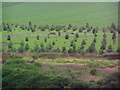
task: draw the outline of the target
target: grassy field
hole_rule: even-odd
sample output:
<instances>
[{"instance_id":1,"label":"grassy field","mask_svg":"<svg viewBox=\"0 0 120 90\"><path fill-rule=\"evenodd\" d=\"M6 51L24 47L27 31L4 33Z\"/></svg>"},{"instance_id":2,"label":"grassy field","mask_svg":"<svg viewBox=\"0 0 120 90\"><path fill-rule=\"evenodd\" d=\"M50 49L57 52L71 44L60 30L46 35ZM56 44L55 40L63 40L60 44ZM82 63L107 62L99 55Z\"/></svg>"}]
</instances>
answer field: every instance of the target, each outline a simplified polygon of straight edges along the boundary
<instances>
[{"instance_id":1,"label":"grassy field","mask_svg":"<svg viewBox=\"0 0 120 90\"><path fill-rule=\"evenodd\" d=\"M2 41L0 47L2 47L2 62L0 62L0 65L2 65L2 83L3 89L10 88L116 88L120 87L118 80L119 76L120 78L120 74L118 71L119 66L118 63L119 59L117 54L116 56L116 51L118 51L118 10L117 3L106 2L82 3L84 2L78 3L70 3L65 2L55 3L49 2L45 3L41 2L37 3L33 2L28 3L26 2L3 2L2 6L3 12L2 18L4 23L2 24L3 26L0 38ZM39 39L37 39L37 35L39 35ZM68 35L69 38L64 38ZM28 40L25 40L27 36ZM46 37L47 41L44 41ZM104 52L100 52L101 49ZM60 50L57 51L58 47Z\"/></svg>"},{"instance_id":2,"label":"grassy field","mask_svg":"<svg viewBox=\"0 0 120 90\"><path fill-rule=\"evenodd\" d=\"M71 24L75 26L84 26L87 22L91 24L93 26L103 27L104 26L106 27L111 25L111 23L113 23L117 24L118 20L118 10L117 3L110 2L92 3L77 3L79 2L73 3L66 3L68 2L61 3L63 2L57 3L37 3L33 2L29 3L16 3L10 2L12 3L3 2L2 9L3 7L3 22L9 23L20 24L28 24L29 21L33 22L33 24L42 25L47 25L45 24L52 25L66 25Z\"/></svg>"}]
</instances>

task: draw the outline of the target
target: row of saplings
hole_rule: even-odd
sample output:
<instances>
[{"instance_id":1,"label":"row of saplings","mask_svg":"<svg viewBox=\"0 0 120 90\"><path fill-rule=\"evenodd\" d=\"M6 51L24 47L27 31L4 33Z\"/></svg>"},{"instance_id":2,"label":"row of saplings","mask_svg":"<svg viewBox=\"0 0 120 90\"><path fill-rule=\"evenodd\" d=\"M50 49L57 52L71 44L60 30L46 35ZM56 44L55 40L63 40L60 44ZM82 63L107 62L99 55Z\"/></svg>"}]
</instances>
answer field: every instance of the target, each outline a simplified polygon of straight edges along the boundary
<instances>
[{"instance_id":1,"label":"row of saplings","mask_svg":"<svg viewBox=\"0 0 120 90\"><path fill-rule=\"evenodd\" d=\"M55 44L56 46L56 42L54 41L45 46L44 43L39 44L41 45L35 44L35 45L32 50L27 42L25 45L23 41L21 41L20 46L18 49L14 48L12 43L9 43L8 46L8 51L11 52L17 52L21 53L28 52L50 52L65 53L72 53L70 54L75 53L73 54L78 53L84 54L87 53L97 53L96 47L95 45L97 41L95 37L89 47L85 50L86 43L85 39L83 39L80 45L81 46L77 48L75 43L76 41L76 39L72 40L70 43L70 48L68 49L65 47L59 48L59 47L55 49L54 48ZM107 47L106 49L107 42L106 37L104 37L101 43L100 49L99 49L98 53L103 54L106 52L112 52L114 51L114 47L113 49L112 45L109 45L108 49ZM46 37L44 41L46 44L47 40Z\"/></svg>"},{"instance_id":2,"label":"row of saplings","mask_svg":"<svg viewBox=\"0 0 120 90\"><path fill-rule=\"evenodd\" d=\"M62 26L48 25L32 25L32 24L30 21L28 25L23 25L13 24L9 24L3 23L2 26L2 30L5 31L10 32L14 32L12 31L17 29L16 28L20 29L21 30L25 30L29 31L34 32L37 30L44 31L48 30L51 31L55 31L60 32L62 30L65 32L69 30L73 30L73 32L77 30L79 30L79 33L84 32L82 31L87 30L87 32L93 31L92 32L93 34L97 33L99 29L98 27L93 27L88 24L90 23L86 23L86 25L84 26L73 26L70 24L67 26ZM109 26L105 28L104 26L103 29L103 33L109 31L112 33L115 31L120 32L118 28L118 26L113 23L112 23L110 27Z\"/></svg>"},{"instance_id":3,"label":"row of saplings","mask_svg":"<svg viewBox=\"0 0 120 90\"><path fill-rule=\"evenodd\" d=\"M71 42L70 45L70 47L67 51L66 47L62 47L62 49L58 48L57 49L53 49L53 46L56 45L55 41L52 41L54 42L48 44L46 47L42 44L41 43L40 48L38 44L37 43L34 47L34 49L30 49L28 42L25 46L23 41L22 40L21 45L17 50L14 48L13 49L13 44L11 43L8 44L8 51L10 51L17 52L17 51L21 53L28 52L28 51L35 52L57 52L61 53L59 52L66 53L83 53L81 54L88 53L97 53L96 46L95 48L95 43L97 42L96 38L97 36L98 35L94 34L94 38L88 49L86 51L85 48L86 43L85 38L81 43L81 44L79 48L76 48L75 42L77 42L77 38L79 38L79 34L76 33L75 37L74 38ZM116 48L112 47L112 45L108 45L110 46L106 49L107 41L106 37L108 36L104 33L103 35L103 39L101 43L101 45L99 51L100 54L104 54L104 52L113 52L113 48L114 49ZM115 45L116 39L116 35L114 32L112 36L113 44L114 47ZM40 40L40 36L38 35L36 36L37 40ZM65 35L65 39L69 39L69 35ZM10 35L9 37L8 35L7 40L9 40L10 42L11 38ZM29 41L28 37L26 37L25 40L27 42ZM45 37L44 42L47 43L47 38L46 39ZM50 38L49 36L48 34L48 38Z\"/></svg>"}]
</instances>

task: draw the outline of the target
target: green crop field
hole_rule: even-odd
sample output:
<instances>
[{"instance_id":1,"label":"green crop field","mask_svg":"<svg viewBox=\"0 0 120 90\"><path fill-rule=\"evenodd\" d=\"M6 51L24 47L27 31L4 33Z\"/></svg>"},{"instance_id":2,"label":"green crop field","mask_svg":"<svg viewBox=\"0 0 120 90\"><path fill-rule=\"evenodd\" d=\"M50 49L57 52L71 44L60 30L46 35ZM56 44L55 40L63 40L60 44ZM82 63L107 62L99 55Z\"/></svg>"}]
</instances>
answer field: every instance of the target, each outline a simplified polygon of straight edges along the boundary
<instances>
[{"instance_id":1,"label":"green crop field","mask_svg":"<svg viewBox=\"0 0 120 90\"><path fill-rule=\"evenodd\" d=\"M111 23L113 23L117 24L118 16L118 10L117 3L110 2L92 3L77 3L79 2L73 3L66 3L68 2L61 3L63 2L57 3L43 3L39 2L41 3L36 2L38 3L33 2L29 3L8 3L4 2L2 6L3 6L3 22L9 23L20 24L26 24L30 21L34 23L32 24L43 25L47 25L45 24L52 25L66 25L70 24L79 26L83 26L84 25L88 22L93 26L104 26L106 27L111 25Z\"/></svg>"}]
</instances>

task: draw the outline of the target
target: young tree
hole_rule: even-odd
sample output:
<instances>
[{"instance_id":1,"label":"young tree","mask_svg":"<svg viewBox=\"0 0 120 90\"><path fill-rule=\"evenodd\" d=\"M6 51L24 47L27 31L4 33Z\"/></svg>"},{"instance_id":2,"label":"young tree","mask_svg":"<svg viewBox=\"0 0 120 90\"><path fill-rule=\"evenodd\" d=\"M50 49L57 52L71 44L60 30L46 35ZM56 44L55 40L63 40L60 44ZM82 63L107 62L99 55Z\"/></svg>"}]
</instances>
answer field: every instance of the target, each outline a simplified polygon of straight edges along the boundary
<instances>
[{"instance_id":1,"label":"young tree","mask_svg":"<svg viewBox=\"0 0 120 90\"><path fill-rule=\"evenodd\" d=\"M76 31L77 29L77 27L73 27L73 31Z\"/></svg>"},{"instance_id":2,"label":"young tree","mask_svg":"<svg viewBox=\"0 0 120 90\"><path fill-rule=\"evenodd\" d=\"M96 52L95 43L93 41L87 50L90 54L91 53Z\"/></svg>"},{"instance_id":3,"label":"young tree","mask_svg":"<svg viewBox=\"0 0 120 90\"><path fill-rule=\"evenodd\" d=\"M90 26L89 28L88 26L87 32L90 32L91 30Z\"/></svg>"},{"instance_id":4,"label":"young tree","mask_svg":"<svg viewBox=\"0 0 120 90\"><path fill-rule=\"evenodd\" d=\"M73 46L74 45L74 41L72 39L70 46Z\"/></svg>"},{"instance_id":5,"label":"young tree","mask_svg":"<svg viewBox=\"0 0 120 90\"><path fill-rule=\"evenodd\" d=\"M13 44L11 43L8 44L8 49L9 51L13 51Z\"/></svg>"},{"instance_id":6,"label":"young tree","mask_svg":"<svg viewBox=\"0 0 120 90\"><path fill-rule=\"evenodd\" d=\"M42 27L42 31L45 31L44 27L43 29Z\"/></svg>"},{"instance_id":7,"label":"young tree","mask_svg":"<svg viewBox=\"0 0 120 90\"><path fill-rule=\"evenodd\" d=\"M115 32L116 29L117 31L117 28L115 24L113 22L111 26Z\"/></svg>"},{"instance_id":8,"label":"young tree","mask_svg":"<svg viewBox=\"0 0 120 90\"><path fill-rule=\"evenodd\" d=\"M97 36L96 32L94 35L95 39Z\"/></svg>"},{"instance_id":9,"label":"young tree","mask_svg":"<svg viewBox=\"0 0 120 90\"><path fill-rule=\"evenodd\" d=\"M7 37L7 41L8 39L10 42L11 38L9 34Z\"/></svg>"},{"instance_id":10,"label":"young tree","mask_svg":"<svg viewBox=\"0 0 120 90\"><path fill-rule=\"evenodd\" d=\"M60 48L58 48L57 47L56 52L61 52Z\"/></svg>"},{"instance_id":11,"label":"young tree","mask_svg":"<svg viewBox=\"0 0 120 90\"><path fill-rule=\"evenodd\" d=\"M86 23L86 28L90 27L89 26L89 23Z\"/></svg>"},{"instance_id":12,"label":"young tree","mask_svg":"<svg viewBox=\"0 0 120 90\"><path fill-rule=\"evenodd\" d=\"M73 49L73 53L76 54L77 52L76 45L74 43Z\"/></svg>"},{"instance_id":13,"label":"young tree","mask_svg":"<svg viewBox=\"0 0 120 90\"><path fill-rule=\"evenodd\" d=\"M85 46L81 44L81 46L78 51L78 53L84 54L86 52L84 50Z\"/></svg>"},{"instance_id":14,"label":"young tree","mask_svg":"<svg viewBox=\"0 0 120 90\"><path fill-rule=\"evenodd\" d=\"M83 30L81 27L79 30L79 32L80 34Z\"/></svg>"},{"instance_id":15,"label":"young tree","mask_svg":"<svg viewBox=\"0 0 120 90\"><path fill-rule=\"evenodd\" d=\"M112 36L112 39L115 40L116 38L116 33L114 32Z\"/></svg>"},{"instance_id":16,"label":"young tree","mask_svg":"<svg viewBox=\"0 0 120 90\"><path fill-rule=\"evenodd\" d=\"M24 42L22 40L20 44L22 46L24 46Z\"/></svg>"},{"instance_id":17,"label":"young tree","mask_svg":"<svg viewBox=\"0 0 120 90\"><path fill-rule=\"evenodd\" d=\"M68 29L72 28L72 25L70 23L68 26Z\"/></svg>"},{"instance_id":18,"label":"young tree","mask_svg":"<svg viewBox=\"0 0 120 90\"><path fill-rule=\"evenodd\" d=\"M8 48L13 48L13 44L11 43L9 43L8 46Z\"/></svg>"},{"instance_id":19,"label":"young tree","mask_svg":"<svg viewBox=\"0 0 120 90\"><path fill-rule=\"evenodd\" d=\"M81 45L86 45L86 41L84 40L83 39Z\"/></svg>"},{"instance_id":20,"label":"young tree","mask_svg":"<svg viewBox=\"0 0 120 90\"><path fill-rule=\"evenodd\" d=\"M106 38L107 36L105 32L103 35L103 38Z\"/></svg>"},{"instance_id":21,"label":"young tree","mask_svg":"<svg viewBox=\"0 0 120 90\"><path fill-rule=\"evenodd\" d=\"M79 34L77 32L75 36L77 39L79 36Z\"/></svg>"},{"instance_id":22,"label":"young tree","mask_svg":"<svg viewBox=\"0 0 120 90\"><path fill-rule=\"evenodd\" d=\"M28 42L25 46L25 50L28 51L29 49L29 47Z\"/></svg>"},{"instance_id":23,"label":"young tree","mask_svg":"<svg viewBox=\"0 0 120 90\"><path fill-rule=\"evenodd\" d=\"M53 40L52 45L55 45L55 42Z\"/></svg>"},{"instance_id":24,"label":"young tree","mask_svg":"<svg viewBox=\"0 0 120 90\"><path fill-rule=\"evenodd\" d=\"M77 42L77 38L75 36L74 41L75 42Z\"/></svg>"},{"instance_id":25,"label":"young tree","mask_svg":"<svg viewBox=\"0 0 120 90\"><path fill-rule=\"evenodd\" d=\"M113 51L112 45L109 45L107 52L109 52L109 53Z\"/></svg>"},{"instance_id":26,"label":"young tree","mask_svg":"<svg viewBox=\"0 0 120 90\"><path fill-rule=\"evenodd\" d=\"M29 26L32 26L32 24L30 20L29 22Z\"/></svg>"},{"instance_id":27,"label":"young tree","mask_svg":"<svg viewBox=\"0 0 120 90\"><path fill-rule=\"evenodd\" d=\"M106 33L106 29L107 28L103 27L103 33Z\"/></svg>"},{"instance_id":28,"label":"young tree","mask_svg":"<svg viewBox=\"0 0 120 90\"><path fill-rule=\"evenodd\" d=\"M44 41L47 42L47 38L45 38Z\"/></svg>"},{"instance_id":29,"label":"young tree","mask_svg":"<svg viewBox=\"0 0 120 90\"><path fill-rule=\"evenodd\" d=\"M34 48L35 53L36 52L39 52L39 47L37 43Z\"/></svg>"},{"instance_id":30,"label":"young tree","mask_svg":"<svg viewBox=\"0 0 120 90\"><path fill-rule=\"evenodd\" d=\"M69 39L69 36L68 33L65 37L65 39Z\"/></svg>"},{"instance_id":31,"label":"young tree","mask_svg":"<svg viewBox=\"0 0 120 90\"><path fill-rule=\"evenodd\" d=\"M73 53L73 49L71 47L68 51L68 53Z\"/></svg>"},{"instance_id":32,"label":"young tree","mask_svg":"<svg viewBox=\"0 0 120 90\"><path fill-rule=\"evenodd\" d=\"M62 33L58 32L58 35L61 36L61 34Z\"/></svg>"},{"instance_id":33,"label":"young tree","mask_svg":"<svg viewBox=\"0 0 120 90\"><path fill-rule=\"evenodd\" d=\"M66 53L67 49L66 51L66 47L62 47L62 53Z\"/></svg>"},{"instance_id":34,"label":"young tree","mask_svg":"<svg viewBox=\"0 0 120 90\"><path fill-rule=\"evenodd\" d=\"M112 34L114 31L114 30L111 26L109 30Z\"/></svg>"},{"instance_id":35,"label":"young tree","mask_svg":"<svg viewBox=\"0 0 120 90\"><path fill-rule=\"evenodd\" d=\"M31 28L31 32L35 32L35 29L33 28Z\"/></svg>"},{"instance_id":36,"label":"young tree","mask_svg":"<svg viewBox=\"0 0 120 90\"><path fill-rule=\"evenodd\" d=\"M25 52L25 48L21 45L18 49L19 54L20 53L24 53Z\"/></svg>"},{"instance_id":37,"label":"young tree","mask_svg":"<svg viewBox=\"0 0 120 90\"><path fill-rule=\"evenodd\" d=\"M51 43L49 43L48 48L49 51L52 52L53 47Z\"/></svg>"},{"instance_id":38,"label":"young tree","mask_svg":"<svg viewBox=\"0 0 120 90\"><path fill-rule=\"evenodd\" d=\"M99 52L99 54L104 54L104 50L102 49L100 49Z\"/></svg>"},{"instance_id":39,"label":"young tree","mask_svg":"<svg viewBox=\"0 0 120 90\"><path fill-rule=\"evenodd\" d=\"M37 38L38 41L40 38L38 34L36 38Z\"/></svg>"},{"instance_id":40,"label":"young tree","mask_svg":"<svg viewBox=\"0 0 120 90\"><path fill-rule=\"evenodd\" d=\"M48 37L49 38L50 38L49 34Z\"/></svg>"},{"instance_id":41,"label":"young tree","mask_svg":"<svg viewBox=\"0 0 120 90\"><path fill-rule=\"evenodd\" d=\"M96 43L96 38L94 38L93 42Z\"/></svg>"},{"instance_id":42,"label":"young tree","mask_svg":"<svg viewBox=\"0 0 120 90\"><path fill-rule=\"evenodd\" d=\"M25 39L25 41L29 41L27 36Z\"/></svg>"}]
</instances>

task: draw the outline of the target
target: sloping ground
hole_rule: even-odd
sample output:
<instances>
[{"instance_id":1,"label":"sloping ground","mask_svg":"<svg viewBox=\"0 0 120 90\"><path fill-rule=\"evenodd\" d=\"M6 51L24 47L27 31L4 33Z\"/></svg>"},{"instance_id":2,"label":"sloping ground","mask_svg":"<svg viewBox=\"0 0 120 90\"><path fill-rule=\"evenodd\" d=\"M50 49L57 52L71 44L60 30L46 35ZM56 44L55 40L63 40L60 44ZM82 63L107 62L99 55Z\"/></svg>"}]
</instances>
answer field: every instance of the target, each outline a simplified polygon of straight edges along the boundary
<instances>
[{"instance_id":1,"label":"sloping ground","mask_svg":"<svg viewBox=\"0 0 120 90\"><path fill-rule=\"evenodd\" d=\"M37 59L33 61L33 59L30 54L26 55L25 54L21 55L15 54L17 55L9 54L3 54L3 58L6 63L6 60L10 60L12 58L22 58L28 63L30 64L28 65L34 65L34 63L37 67L41 67L37 69L32 69L39 72L43 71L41 72L47 72L52 73L54 74L63 76L72 80L78 80L79 82L79 80L90 82L88 81L94 80L92 81L97 81L103 78L103 76L105 76L115 72L118 72L118 62L117 58L116 60L109 60L105 58L101 59L102 58L93 58L95 57L89 58L91 57L87 58L84 57L78 58L70 56L72 57L65 57L51 58L47 57L49 58L41 57L43 58L35 58ZM95 74L92 74L91 71L94 70ZM111 66L112 64L112 68ZM28 70L30 70L29 68Z\"/></svg>"},{"instance_id":2,"label":"sloping ground","mask_svg":"<svg viewBox=\"0 0 120 90\"><path fill-rule=\"evenodd\" d=\"M7 56L5 63L2 65L3 69L3 73L2 78L3 82L2 84L3 88L56 88L54 87L61 88L68 88L66 87L73 88L93 88L91 87L97 88L101 87L102 89L103 85L105 87L118 87L118 82L119 74L115 73L115 68L110 68L109 71L111 71L111 73L105 72L103 71L108 70L108 68L108 67L100 70L100 68L96 67L91 67L88 65L80 65L78 61L76 64L73 63L76 61L70 60L72 61L71 64L67 64L69 63L63 61L63 59L62 62L58 61L62 59L63 58L62 57L55 59L57 58L52 59L42 58L38 58L34 60L29 56L29 57L25 55L23 56L8 54L10 55L6 55ZM96 61L90 59L85 61L85 57L83 61L82 58L76 58L72 58L77 60L77 61L81 60L81 61L89 63L88 62L90 61L95 63ZM103 78L107 75L111 75L111 77L109 77ZM103 63L105 63L104 59L100 61ZM115 63L111 62L110 63L111 65L111 63L115 65ZM71 58L73 57L69 57L69 58L73 59ZM110 82L110 83L108 82L109 80ZM65 61L65 56L64 59ZM5 57L5 53L4 56Z\"/></svg>"}]
</instances>

